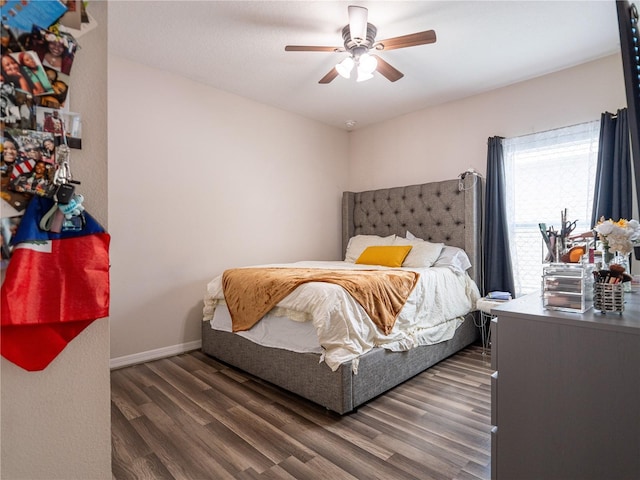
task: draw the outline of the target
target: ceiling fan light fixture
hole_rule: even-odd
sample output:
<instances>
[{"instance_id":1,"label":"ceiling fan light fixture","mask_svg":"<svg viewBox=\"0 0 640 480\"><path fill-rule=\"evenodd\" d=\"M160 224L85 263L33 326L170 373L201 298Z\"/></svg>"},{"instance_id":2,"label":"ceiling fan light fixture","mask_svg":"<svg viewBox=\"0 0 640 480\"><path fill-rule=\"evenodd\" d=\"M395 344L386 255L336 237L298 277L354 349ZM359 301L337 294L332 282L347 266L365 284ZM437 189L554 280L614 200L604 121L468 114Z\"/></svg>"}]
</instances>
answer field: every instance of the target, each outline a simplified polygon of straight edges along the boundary
<instances>
[{"instance_id":1,"label":"ceiling fan light fixture","mask_svg":"<svg viewBox=\"0 0 640 480\"><path fill-rule=\"evenodd\" d=\"M357 71L357 77L356 81L358 82L362 82L370 79L373 78L373 74L370 72L366 72L364 71L359 67Z\"/></svg>"},{"instance_id":2,"label":"ceiling fan light fixture","mask_svg":"<svg viewBox=\"0 0 640 480\"><path fill-rule=\"evenodd\" d=\"M367 37L367 22L368 12L367 8L356 6L348 6L349 20L349 27L351 39L357 44L363 43Z\"/></svg>"},{"instance_id":3,"label":"ceiling fan light fixture","mask_svg":"<svg viewBox=\"0 0 640 480\"><path fill-rule=\"evenodd\" d=\"M355 63L352 57L350 55L335 66L338 73L343 77L348 79L350 78L350 74L353 68Z\"/></svg>"},{"instance_id":4,"label":"ceiling fan light fixture","mask_svg":"<svg viewBox=\"0 0 640 480\"><path fill-rule=\"evenodd\" d=\"M359 56L359 67L357 71L370 74L376 70L377 66L377 58L373 56L366 53Z\"/></svg>"}]
</instances>

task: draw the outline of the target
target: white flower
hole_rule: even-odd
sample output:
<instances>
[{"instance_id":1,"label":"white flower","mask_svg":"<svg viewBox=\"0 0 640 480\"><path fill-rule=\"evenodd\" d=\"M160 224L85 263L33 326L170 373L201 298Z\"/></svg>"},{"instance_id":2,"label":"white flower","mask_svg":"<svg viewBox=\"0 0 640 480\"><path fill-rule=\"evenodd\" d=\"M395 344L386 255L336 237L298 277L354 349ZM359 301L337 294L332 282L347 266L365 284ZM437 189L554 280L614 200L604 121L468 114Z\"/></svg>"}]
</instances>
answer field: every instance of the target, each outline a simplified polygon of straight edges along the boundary
<instances>
[{"instance_id":1,"label":"white flower","mask_svg":"<svg viewBox=\"0 0 640 480\"><path fill-rule=\"evenodd\" d=\"M616 251L624 255L629 254L633 249L634 243L640 242L640 223L636 220L631 220L621 219L615 222L610 219L605 221L602 217L599 222L593 229L599 234L600 239L610 251Z\"/></svg>"},{"instance_id":2,"label":"white flower","mask_svg":"<svg viewBox=\"0 0 640 480\"><path fill-rule=\"evenodd\" d=\"M595 228L596 231L601 235L607 236L608 235L612 233L614 229L614 225L612 221L608 221L601 223L599 223Z\"/></svg>"}]
</instances>

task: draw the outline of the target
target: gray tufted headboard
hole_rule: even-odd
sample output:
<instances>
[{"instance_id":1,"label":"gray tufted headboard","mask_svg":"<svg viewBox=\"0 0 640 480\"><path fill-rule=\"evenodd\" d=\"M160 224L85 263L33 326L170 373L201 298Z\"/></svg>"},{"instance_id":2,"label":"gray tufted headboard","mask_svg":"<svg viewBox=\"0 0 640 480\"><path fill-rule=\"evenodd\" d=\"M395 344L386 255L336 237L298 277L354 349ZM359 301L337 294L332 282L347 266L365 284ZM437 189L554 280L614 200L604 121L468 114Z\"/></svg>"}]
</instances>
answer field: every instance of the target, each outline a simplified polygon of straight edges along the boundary
<instances>
[{"instance_id":1,"label":"gray tufted headboard","mask_svg":"<svg viewBox=\"0 0 640 480\"><path fill-rule=\"evenodd\" d=\"M463 180L463 189L459 190L460 180L456 179L417 185L360 192L344 192L342 201L343 219L343 256L350 237L360 234L372 234L384 236L394 234L405 237L407 230L417 237L433 242L459 247L465 250L473 266L468 273L480 287L481 259L481 215L482 177L468 173Z\"/></svg>"}]
</instances>

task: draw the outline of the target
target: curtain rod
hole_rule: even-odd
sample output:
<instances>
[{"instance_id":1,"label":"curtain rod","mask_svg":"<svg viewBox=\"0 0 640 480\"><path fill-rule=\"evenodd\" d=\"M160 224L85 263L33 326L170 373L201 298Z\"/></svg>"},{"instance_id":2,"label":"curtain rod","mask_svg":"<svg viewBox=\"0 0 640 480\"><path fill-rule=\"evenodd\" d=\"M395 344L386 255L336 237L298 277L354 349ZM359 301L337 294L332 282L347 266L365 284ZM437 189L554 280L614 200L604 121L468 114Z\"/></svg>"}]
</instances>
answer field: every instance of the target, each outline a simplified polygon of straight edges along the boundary
<instances>
[{"instance_id":1,"label":"curtain rod","mask_svg":"<svg viewBox=\"0 0 640 480\"><path fill-rule=\"evenodd\" d=\"M558 127L546 130L519 135L511 137L503 137L503 139L508 140L519 138L525 138L531 136L543 134L559 130L590 124L600 122L600 118L595 120L591 120L586 122L583 122L566 126Z\"/></svg>"}]
</instances>

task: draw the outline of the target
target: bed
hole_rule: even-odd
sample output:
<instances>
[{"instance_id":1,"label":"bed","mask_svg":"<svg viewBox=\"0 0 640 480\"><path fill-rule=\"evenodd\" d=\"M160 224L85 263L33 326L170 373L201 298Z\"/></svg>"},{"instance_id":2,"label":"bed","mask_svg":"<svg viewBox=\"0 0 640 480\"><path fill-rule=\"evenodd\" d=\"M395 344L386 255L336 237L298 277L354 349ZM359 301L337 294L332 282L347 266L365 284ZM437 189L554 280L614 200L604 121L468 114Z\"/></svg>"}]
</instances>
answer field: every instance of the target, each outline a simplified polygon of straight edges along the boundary
<instances>
[{"instance_id":1,"label":"bed","mask_svg":"<svg viewBox=\"0 0 640 480\"><path fill-rule=\"evenodd\" d=\"M407 350L386 348L376 346L343 361L330 363L325 356L330 351L301 349L288 350L269 343L262 345L250 336L231 331L229 311L214 300L211 285L219 286L215 278L208 287L202 326L202 351L206 354L301 396L340 414L345 414L471 344L479 338L475 308L475 304L468 305L463 315L456 314L456 326L451 332L452 338L427 345L413 346ZM343 226L343 251L346 256L352 238L368 236L403 238L409 236L463 250L471 264L465 274L473 285L480 285L480 235L482 181L478 175L466 174L459 179L360 192L344 192L342 200ZM302 322L288 322L298 328L305 328ZM228 328L220 325L228 321ZM309 267L307 261L300 266Z\"/></svg>"}]
</instances>

